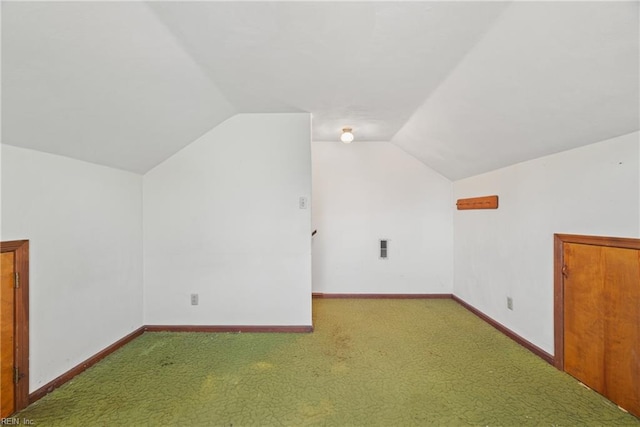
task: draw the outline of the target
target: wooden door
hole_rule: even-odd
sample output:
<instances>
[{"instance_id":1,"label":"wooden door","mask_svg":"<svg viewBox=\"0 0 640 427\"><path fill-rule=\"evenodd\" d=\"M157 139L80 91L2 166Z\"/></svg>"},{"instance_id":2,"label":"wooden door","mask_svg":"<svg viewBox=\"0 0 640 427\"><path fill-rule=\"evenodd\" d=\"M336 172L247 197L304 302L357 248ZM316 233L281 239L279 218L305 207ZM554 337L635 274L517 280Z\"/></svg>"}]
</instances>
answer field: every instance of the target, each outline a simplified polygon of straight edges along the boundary
<instances>
[{"instance_id":1,"label":"wooden door","mask_svg":"<svg viewBox=\"0 0 640 427\"><path fill-rule=\"evenodd\" d=\"M15 412L15 390L14 377L15 355L15 294L14 289L15 267L15 252L1 252L0 279L0 418L6 418Z\"/></svg>"},{"instance_id":2,"label":"wooden door","mask_svg":"<svg viewBox=\"0 0 640 427\"><path fill-rule=\"evenodd\" d=\"M29 402L29 313L29 240L24 240L16 241L0 242L0 383L0 418L5 417L26 407Z\"/></svg>"},{"instance_id":3,"label":"wooden door","mask_svg":"<svg viewBox=\"0 0 640 427\"><path fill-rule=\"evenodd\" d=\"M591 388L602 394L623 408L636 415L640 415L640 250L632 247L621 247L573 242L564 242L562 246L562 277L564 336L564 370Z\"/></svg>"}]
</instances>

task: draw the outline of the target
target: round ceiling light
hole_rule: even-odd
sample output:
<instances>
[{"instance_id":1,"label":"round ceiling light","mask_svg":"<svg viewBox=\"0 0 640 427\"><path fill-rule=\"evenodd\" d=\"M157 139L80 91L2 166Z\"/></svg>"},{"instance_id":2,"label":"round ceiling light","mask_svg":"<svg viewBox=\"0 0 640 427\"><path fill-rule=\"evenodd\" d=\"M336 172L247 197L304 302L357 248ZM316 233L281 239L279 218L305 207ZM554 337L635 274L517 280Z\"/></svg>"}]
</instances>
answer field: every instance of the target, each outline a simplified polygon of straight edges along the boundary
<instances>
[{"instance_id":1,"label":"round ceiling light","mask_svg":"<svg viewBox=\"0 0 640 427\"><path fill-rule=\"evenodd\" d=\"M352 132L352 128L346 127L342 129L342 133L340 137L341 141L346 144L350 143L354 140L354 136Z\"/></svg>"}]
</instances>

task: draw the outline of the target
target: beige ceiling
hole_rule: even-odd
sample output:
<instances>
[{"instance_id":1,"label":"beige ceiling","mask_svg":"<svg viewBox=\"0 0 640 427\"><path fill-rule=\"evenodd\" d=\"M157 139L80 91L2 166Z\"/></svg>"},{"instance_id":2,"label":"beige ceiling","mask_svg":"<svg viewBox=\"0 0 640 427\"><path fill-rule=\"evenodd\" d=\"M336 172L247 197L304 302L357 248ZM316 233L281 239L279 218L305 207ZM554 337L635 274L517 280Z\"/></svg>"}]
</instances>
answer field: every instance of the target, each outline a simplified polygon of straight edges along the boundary
<instances>
[{"instance_id":1,"label":"beige ceiling","mask_svg":"<svg viewBox=\"0 0 640 427\"><path fill-rule=\"evenodd\" d=\"M638 42L639 2L473 2L2 2L2 143L55 153L131 171L144 173L236 112L311 112L314 141L337 140L341 126L353 126L357 142L390 141L452 180L555 152L639 130Z\"/></svg>"}]
</instances>

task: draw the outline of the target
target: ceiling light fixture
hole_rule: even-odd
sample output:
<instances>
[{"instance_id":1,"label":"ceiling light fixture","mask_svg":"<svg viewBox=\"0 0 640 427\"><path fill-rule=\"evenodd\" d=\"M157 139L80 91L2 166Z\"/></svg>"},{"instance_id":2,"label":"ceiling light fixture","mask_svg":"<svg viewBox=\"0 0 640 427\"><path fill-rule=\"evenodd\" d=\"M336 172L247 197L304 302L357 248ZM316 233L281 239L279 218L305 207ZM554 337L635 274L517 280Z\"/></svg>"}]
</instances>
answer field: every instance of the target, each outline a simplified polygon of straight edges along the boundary
<instances>
[{"instance_id":1,"label":"ceiling light fixture","mask_svg":"<svg viewBox=\"0 0 640 427\"><path fill-rule=\"evenodd\" d=\"M347 144L351 143L354 139L354 136L352 132L352 128L346 127L342 129L342 133L340 137L340 139L343 143Z\"/></svg>"}]
</instances>

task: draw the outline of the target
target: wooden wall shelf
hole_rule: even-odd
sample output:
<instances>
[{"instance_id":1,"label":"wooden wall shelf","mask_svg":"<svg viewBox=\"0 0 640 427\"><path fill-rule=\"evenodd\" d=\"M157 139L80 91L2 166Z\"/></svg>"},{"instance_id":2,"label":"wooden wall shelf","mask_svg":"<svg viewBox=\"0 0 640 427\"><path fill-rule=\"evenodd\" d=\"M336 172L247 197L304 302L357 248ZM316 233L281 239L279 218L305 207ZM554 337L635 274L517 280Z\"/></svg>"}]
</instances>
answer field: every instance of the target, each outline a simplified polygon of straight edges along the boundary
<instances>
[{"instance_id":1,"label":"wooden wall shelf","mask_svg":"<svg viewBox=\"0 0 640 427\"><path fill-rule=\"evenodd\" d=\"M489 196L476 197L474 198L458 199L456 205L458 210L485 209L498 209L498 195L491 195Z\"/></svg>"}]
</instances>

